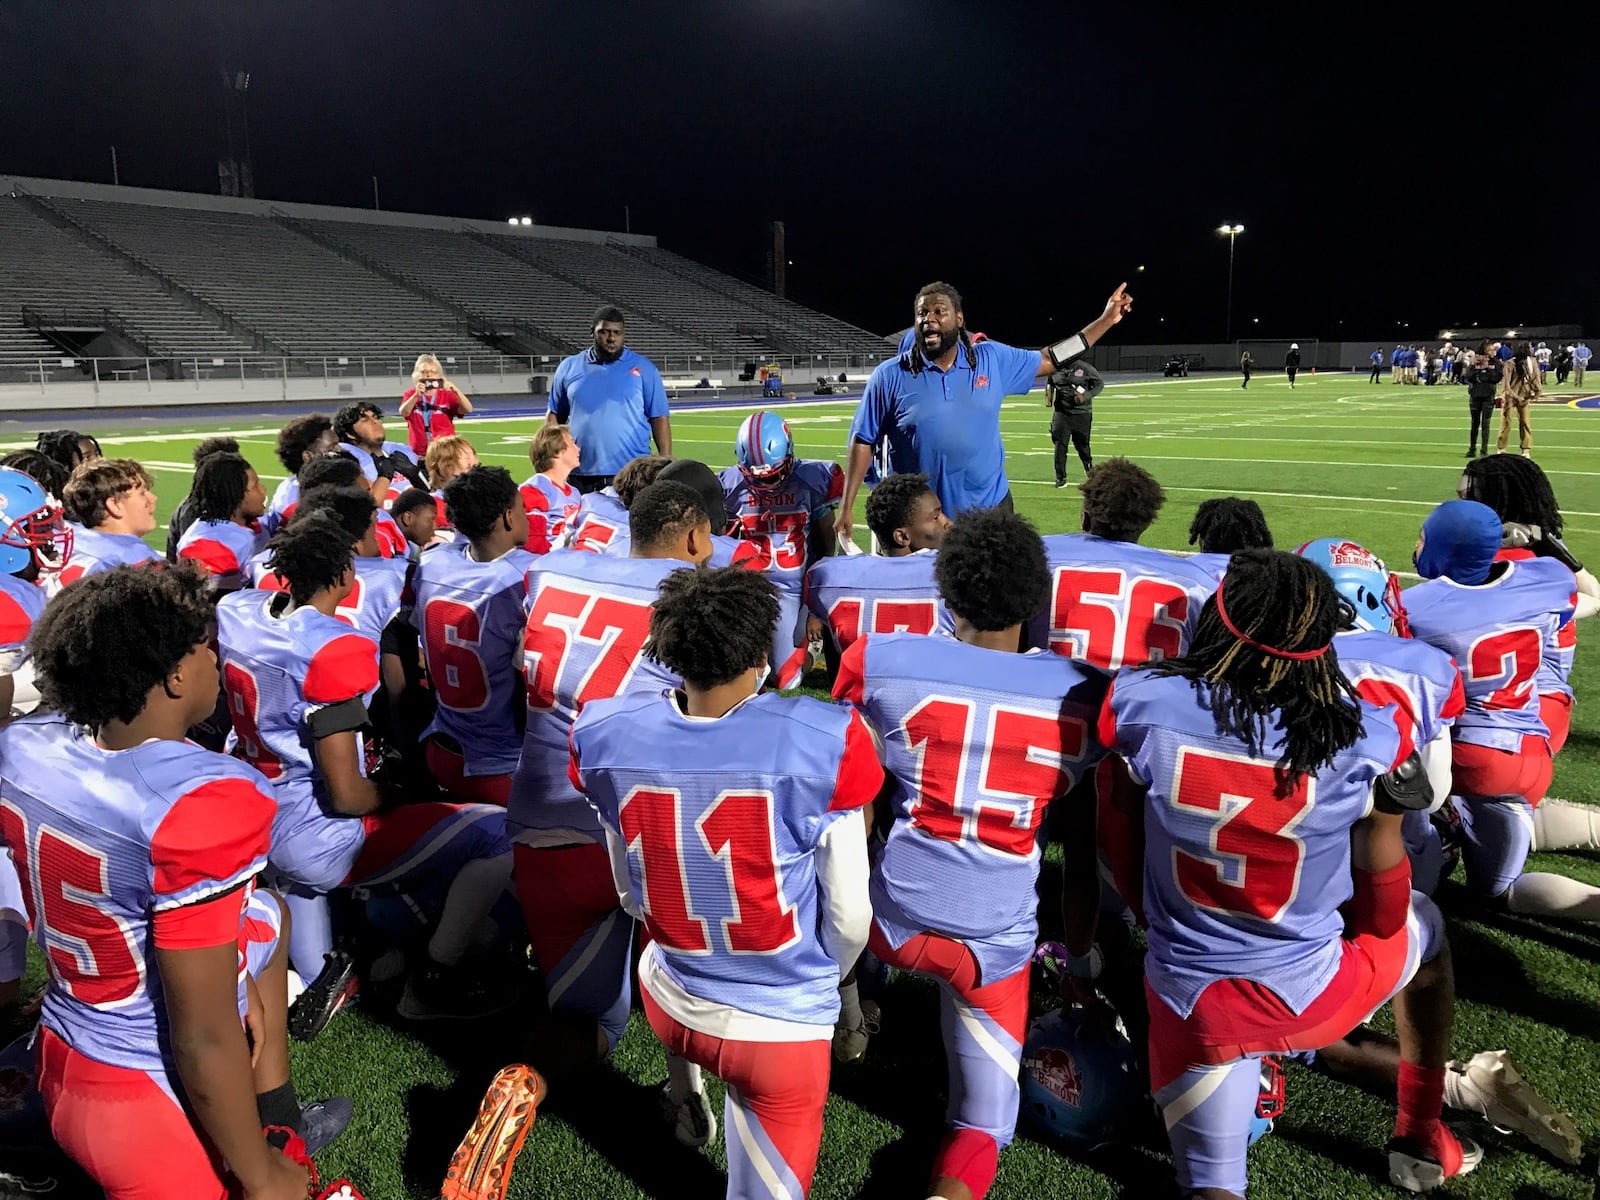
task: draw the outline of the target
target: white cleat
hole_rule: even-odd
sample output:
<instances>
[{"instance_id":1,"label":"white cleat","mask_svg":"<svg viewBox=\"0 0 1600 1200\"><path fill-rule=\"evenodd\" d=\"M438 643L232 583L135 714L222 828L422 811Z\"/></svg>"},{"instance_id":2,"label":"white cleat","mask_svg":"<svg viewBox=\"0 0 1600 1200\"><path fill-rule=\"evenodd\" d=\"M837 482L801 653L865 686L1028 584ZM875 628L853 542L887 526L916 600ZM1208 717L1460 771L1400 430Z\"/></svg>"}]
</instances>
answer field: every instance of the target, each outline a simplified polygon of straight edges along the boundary
<instances>
[{"instance_id":1,"label":"white cleat","mask_svg":"<svg viewBox=\"0 0 1600 1200\"><path fill-rule=\"evenodd\" d=\"M1569 1164L1580 1163L1583 1152L1582 1139L1572 1118L1549 1103L1525 1080L1507 1051L1482 1051L1466 1062L1447 1062L1444 1101L1450 1108L1479 1115L1495 1128L1520 1134L1548 1153Z\"/></svg>"},{"instance_id":2,"label":"white cleat","mask_svg":"<svg viewBox=\"0 0 1600 1200\"><path fill-rule=\"evenodd\" d=\"M689 1148L701 1148L716 1138L718 1129L717 1122L703 1091L691 1092L682 1103L674 1103L670 1096L670 1084L663 1084L660 1093L660 1104L664 1119L672 1128L675 1139L682 1145Z\"/></svg>"},{"instance_id":3,"label":"white cleat","mask_svg":"<svg viewBox=\"0 0 1600 1200\"><path fill-rule=\"evenodd\" d=\"M1482 1162L1483 1148L1467 1137L1456 1135L1463 1158L1458 1169L1448 1175L1439 1160L1418 1143L1397 1139L1391 1140L1387 1148L1390 1183L1412 1193L1428 1192L1439 1188L1447 1179L1469 1174Z\"/></svg>"}]
</instances>

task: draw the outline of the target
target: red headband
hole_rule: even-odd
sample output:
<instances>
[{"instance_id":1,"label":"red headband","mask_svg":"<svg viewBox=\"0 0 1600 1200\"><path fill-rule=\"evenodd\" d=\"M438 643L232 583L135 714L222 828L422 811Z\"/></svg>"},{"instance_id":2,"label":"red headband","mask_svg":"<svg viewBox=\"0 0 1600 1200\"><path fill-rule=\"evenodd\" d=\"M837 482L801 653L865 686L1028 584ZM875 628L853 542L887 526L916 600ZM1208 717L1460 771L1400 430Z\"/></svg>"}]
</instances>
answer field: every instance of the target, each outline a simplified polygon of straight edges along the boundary
<instances>
[{"instance_id":1,"label":"red headband","mask_svg":"<svg viewBox=\"0 0 1600 1200\"><path fill-rule=\"evenodd\" d=\"M1224 604L1224 580L1218 587L1215 596L1217 613L1225 628L1241 642L1270 656L1292 661L1308 661L1322 656L1330 648L1331 642L1315 649L1304 651L1290 651L1274 647L1256 640L1246 634L1236 627L1227 614Z\"/></svg>"}]
</instances>

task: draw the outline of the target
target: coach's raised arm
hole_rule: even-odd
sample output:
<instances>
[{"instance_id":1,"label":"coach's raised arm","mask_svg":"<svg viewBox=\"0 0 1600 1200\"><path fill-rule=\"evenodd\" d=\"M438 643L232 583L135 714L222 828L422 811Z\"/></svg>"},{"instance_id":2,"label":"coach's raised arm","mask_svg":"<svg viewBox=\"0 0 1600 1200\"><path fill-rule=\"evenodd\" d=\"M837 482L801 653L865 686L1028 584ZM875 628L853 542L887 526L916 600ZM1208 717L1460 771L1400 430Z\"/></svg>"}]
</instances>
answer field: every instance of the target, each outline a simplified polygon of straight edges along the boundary
<instances>
[{"instance_id":1,"label":"coach's raised arm","mask_svg":"<svg viewBox=\"0 0 1600 1200\"><path fill-rule=\"evenodd\" d=\"M1133 300L1122 283L1109 298L1101 315L1079 332L1039 351L1020 349L989 340L974 343L965 327L961 296L953 286L939 281L923 287L915 296L914 345L904 356L880 364L871 376L852 424L844 493L834 528L842 539L852 535L854 502L871 460L875 444L888 440L892 470L926 473L947 514L953 517L974 509L1012 505L999 426L999 410L1006 395L1026 393L1036 380L1085 352L1130 311Z\"/></svg>"}]
</instances>

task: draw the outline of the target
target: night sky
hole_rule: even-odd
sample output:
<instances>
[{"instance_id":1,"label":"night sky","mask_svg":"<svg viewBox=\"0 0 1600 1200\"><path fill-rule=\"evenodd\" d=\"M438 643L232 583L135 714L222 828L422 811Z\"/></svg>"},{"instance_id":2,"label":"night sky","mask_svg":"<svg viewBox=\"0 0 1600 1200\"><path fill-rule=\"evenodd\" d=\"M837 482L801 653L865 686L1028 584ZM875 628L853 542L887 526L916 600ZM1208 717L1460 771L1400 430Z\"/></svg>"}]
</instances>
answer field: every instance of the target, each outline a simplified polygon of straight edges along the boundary
<instances>
[{"instance_id":1,"label":"night sky","mask_svg":"<svg viewBox=\"0 0 1600 1200\"><path fill-rule=\"evenodd\" d=\"M1528 28L1526 53L1511 51L1509 21L1471 35L1356 5L1267 9L1189 4L958 3L953 0L686 0L668 3L506 0L4 0L0 5L0 172L110 182L110 145L116 145L123 184L213 192L224 141L221 66L248 68L251 143L258 197L370 207L377 174L384 208L493 219L530 212L539 223L621 230L625 213L667 247L750 279L763 274L768 221L787 222L790 295L881 333L905 326L916 287L940 277L963 289L969 325L1024 344L1064 335L1096 315L1110 287L1126 277L1139 300L1122 342L1222 339L1228 248L1216 225L1239 221L1233 336L1418 339L1449 325L1579 322L1600 331L1600 262L1589 240L1600 152L1579 116L1594 109L1582 51L1557 29Z\"/></svg>"}]
</instances>

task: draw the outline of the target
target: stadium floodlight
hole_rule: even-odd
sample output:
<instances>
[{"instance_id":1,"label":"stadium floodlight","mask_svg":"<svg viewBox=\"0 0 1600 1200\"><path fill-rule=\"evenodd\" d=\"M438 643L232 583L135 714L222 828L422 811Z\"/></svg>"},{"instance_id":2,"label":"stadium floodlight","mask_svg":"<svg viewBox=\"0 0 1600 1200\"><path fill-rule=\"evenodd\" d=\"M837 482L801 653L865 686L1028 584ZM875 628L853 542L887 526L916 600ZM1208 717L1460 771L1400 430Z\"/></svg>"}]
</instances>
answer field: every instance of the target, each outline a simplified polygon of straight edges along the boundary
<instances>
[{"instance_id":1,"label":"stadium floodlight","mask_svg":"<svg viewBox=\"0 0 1600 1200\"><path fill-rule=\"evenodd\" d=\"M1225 341L1231 342L1231 315L1235 246L1237 235L1243 232L1245 228L1242 224L1226 223L1217 228L1217 233L1229 237L1229 257L1227 302L1225 324Z\"/></svg>"}]
</instances>

